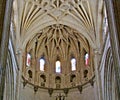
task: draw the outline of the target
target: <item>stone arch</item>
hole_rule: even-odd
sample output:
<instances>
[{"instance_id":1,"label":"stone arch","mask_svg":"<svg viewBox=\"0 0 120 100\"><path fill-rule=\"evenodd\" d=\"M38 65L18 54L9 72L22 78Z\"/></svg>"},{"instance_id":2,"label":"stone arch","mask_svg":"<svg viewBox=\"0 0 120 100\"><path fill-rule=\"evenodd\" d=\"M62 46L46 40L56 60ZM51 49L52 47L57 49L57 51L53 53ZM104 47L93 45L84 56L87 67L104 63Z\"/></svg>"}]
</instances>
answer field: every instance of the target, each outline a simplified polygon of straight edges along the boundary
<instances>
[{"instance_id":1,"label":"stone arch","mask_svg":"<svg viewBox=\"0 0 120 100\"><path fill-rule=\"evenodd\" d=\"M55 79L56 88L59 89L61 86L61 77L60 76L56 76Z\"/></svg>"},{"instance_id":2,"label":"stone arch","mask_svg":"<svg viewBox=\"0 0 120 100\"><path fill-rule=\"evenodd\" d=\"M41 86L44 87L45 87L46 80L46 76L43 74L40 75Z\"/></svg>"},{"instance_id":3,"label":"stone arch","mask_svg":"<svg viewBox=\"0 0 120 100\"><path fill-rule=\"evenodd\" d=\"M8 51L8 55L7 59L6 70L5 83L4 97L4 99L2 100L15 100L14 89L14 78L13 65L10 51Z\"/></svg>"},{"instance_id":4,"label":"stone arch","mask_svg":"<svg viewBox=\"0 0 120 100\"><path fill-rule=\"evenodd\" d=\"M33 71L29 70L28 71L29 78L32 78L33 77L32 72Z\"/></svg>"},{"instance_id":5,"label":"stone arch","mask_svg":"<svg viewBox=\"0 0 120 100\"><path fill-rule=\"evenodd\" d=\"M70 82L75 82L76 76L77 75L73 74L70 76Z\"/></svg>"},{"instance_id":6,"label":"stone arch","mask_svg":"<svg viewBox=\"0 0 120 100\"><path fill-rule=\"evenodd\" d=\"M111 48L108 48L105 61L106 63L105 62L104 76L104 87L105 85L104 90L104 100L118 100L119 99L118 94L117 86L116 82L115 73L113 61L112 55Z\"/></svg>"}]
</instances>

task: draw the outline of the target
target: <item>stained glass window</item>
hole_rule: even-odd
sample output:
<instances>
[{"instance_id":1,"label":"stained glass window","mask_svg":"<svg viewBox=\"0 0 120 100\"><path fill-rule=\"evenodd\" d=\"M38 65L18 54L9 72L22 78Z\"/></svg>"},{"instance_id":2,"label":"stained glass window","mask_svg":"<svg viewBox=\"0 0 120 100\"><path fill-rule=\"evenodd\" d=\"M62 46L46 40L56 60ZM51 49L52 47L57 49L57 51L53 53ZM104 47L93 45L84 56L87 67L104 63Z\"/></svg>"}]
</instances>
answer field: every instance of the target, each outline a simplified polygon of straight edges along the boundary
<instances>
[{"instance_id":1,"label":"stained glass window","mask_svg":"<svg viewBox=\"0 0 120 100\"><path fill-rule=\"evenodd\" d=\"M26 65L29 66L31 65L31 56L28 52L27 57Z\"/></svg>"},{"instance_id":2,"label":"stained glass window","mask_svg":"<svg viewBox=\"0 0 120 100\"><path fill-rule=\"evenodd\" d=\"M61 66L60 61L56 61L56 72L59 73L61 72Z\"/></svg>"},{"instance_id":3,"label":"stained glass window","mask_svg":"<svg viewBox=\"0 0 120 100\"><path fill-rule=\"evenodd\" d=\"M87 52L85 55L85 65L88 66L89 60L89 54Z\"/></svg>"},{"instance_id":4,"label":"stained glass window","mask_svg":"<svg viewBox=\"0 0 120 100\"><path fill-rule=\"evenodd\" d=\"M43 71L44 71L45 61L45 59L44 58L40 58L40 70Z\"/></svg>"},{"instance_id":5,"label":"stained glass window","mask_svg":"<svg viewBox=\"0 0 120 100\"><path fill-rule=\"evenodd\" d=\"M77 59L73 58L71 60L71 65L72 71L76 70L76 60Z\"/></svg>"}]
</instances>

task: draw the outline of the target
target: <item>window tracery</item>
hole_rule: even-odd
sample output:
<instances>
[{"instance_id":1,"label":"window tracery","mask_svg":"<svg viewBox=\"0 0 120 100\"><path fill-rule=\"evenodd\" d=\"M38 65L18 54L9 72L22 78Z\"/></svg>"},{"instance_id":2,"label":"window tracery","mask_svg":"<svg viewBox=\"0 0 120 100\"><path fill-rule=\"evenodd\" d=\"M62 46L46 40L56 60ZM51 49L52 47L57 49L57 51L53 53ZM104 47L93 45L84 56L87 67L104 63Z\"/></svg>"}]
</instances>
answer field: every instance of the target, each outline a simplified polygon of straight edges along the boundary
<instances>
[{"instance_id":1,"label":"window tracery","mask_svg":"<svg viewBox=\"0 0 120 100\"><path fill-rule=\"evenodd\" d=\"M60 89L58 88L60 88L61 80L60 76L56 76L55 80L56 86L56 88Z\"/></svg>"}]
</instances>

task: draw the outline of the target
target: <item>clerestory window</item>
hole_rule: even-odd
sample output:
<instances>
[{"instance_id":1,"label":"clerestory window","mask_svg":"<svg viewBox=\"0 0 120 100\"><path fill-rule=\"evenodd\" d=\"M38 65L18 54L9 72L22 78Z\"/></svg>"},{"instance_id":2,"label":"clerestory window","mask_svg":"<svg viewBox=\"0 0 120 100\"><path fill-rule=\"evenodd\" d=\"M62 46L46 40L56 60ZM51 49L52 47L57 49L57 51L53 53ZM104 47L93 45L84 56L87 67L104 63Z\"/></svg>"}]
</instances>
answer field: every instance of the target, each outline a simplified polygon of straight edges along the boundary
<instances>
[{"instance_id":1,"label":"clerestory window","mask_svg":"<svg viewBox=\"0 0 120 100\"><path fill-rule=\"evenodd\" d=\"M28 52L27 56L26 65L29 67L31 64L31 56Z\"/></svg>"},{"instance_id":2,"label":"clerestory window","mask_svg":"<svg viewBox=\"0 0 120 100\"><path fill-rule=\"evenodd\" d=\"M72 71L75 71L76 69L76 60L77 59L73 58L71 60L71 67Z\"/></svg>"},{"instance_id":3,"label":"clerestory window","mask_svg":"<svg viewBox=\"0 0 120 100\"><path fill-rule=\"evenodd\" d=\"M45 67L45 60L42 56L42 58L40 58L40 71L44 71Z\"/></svg>"},{"instance_id":4,"label":"clerestory window","mask_svg":"<svg viewBox=\"0 0 120 100\"><path fill-rule=\"evenodd\" d=\"M56 61L56 73L60 73L61 71L61 65L60 61Z\"/></svg>"},{"instance_id":5,"label":"clerestory window","mask_svg":"<svg viewBox=\"0 0 120 100\"><path fill-rule=\"evenodd\" d=\"M85 65L88 66L89 62L89 54L87 52L85 55Z\"/></svg>"}]
</instances>

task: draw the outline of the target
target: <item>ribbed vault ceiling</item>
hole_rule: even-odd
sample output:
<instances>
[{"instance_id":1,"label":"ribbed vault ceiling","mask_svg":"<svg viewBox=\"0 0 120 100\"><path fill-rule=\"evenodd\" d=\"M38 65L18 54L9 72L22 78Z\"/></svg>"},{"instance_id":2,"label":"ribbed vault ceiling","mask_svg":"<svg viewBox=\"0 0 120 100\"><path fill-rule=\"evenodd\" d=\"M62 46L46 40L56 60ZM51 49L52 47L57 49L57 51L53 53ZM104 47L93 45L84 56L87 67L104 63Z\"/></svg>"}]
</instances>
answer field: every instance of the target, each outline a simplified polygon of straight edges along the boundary
<instances>
[{"instance_id":1,"label":"ribbed vault ceiling","mask_svg":"<svg viewBox=\"0 0 120 100\"><path fill-rule=\"evenodd\" d=\"M78 53L79 55L81 51L81 47L85 48L87 52L88 50L89 52L89 46L88 42L80 33L69 27L64 25L56 25L56 24L45 28L32 39L28 42L27 47L27 52L29 52L31 48L32 49L33 49L35 53L35 56L38 57L42 56L44 54L48 57L46 58L52 59L56 56L55 55L63 58L64 59L68 59L68 56L71 54L75 55L77 57Z\"/></svg>"},{"instance_id":2,"label":"ribbed vault ceiling","mask_svg":"<svg viewBox=\"0 0 120 100\"><path fill-rule=\"evenodd\" d=\"M21 49L24 57L23 58L23 75L30 83L35 84L35 83L39 86L40 86L41 80L39 80L41 73L39 69L39 64L40 57L44 57L46 62L47 69L43 72L47 79L46 86L47 88L50 84L53 88L55 88L55 84L54 82L54 86L52 82L55 80L48 80L51 79L55 79L56 75L54 72L56 59L61 61L62 68L61 79L64 79L63 83L61 88L65 88L66 86L71 87L70 81L69 78L71 77L70 73L71 75L70 65L71 67L70 61L73 56L76 60L77 64L76 65L76 72L74 73L77 79L75 80L75 84L79 84L79 85L87 82L93 78L94 74L93 54L93 50L99 47L100 47L100 43L101 39L100 35L101 25L101 18L99 18L97 22L98 12L99 14L98 9L100 9L100 14L102 10L102 6L98 5L98 4L100 0L15 0L13 9L14 15L14 21L16 34L17 48ZM26 67L26 58L27 53L31 53L31 65ZM85 58L85 53L89 53L89 63L88 67L85 67L85 62L84 64ZM29 78L30 78L28 74L29 69L34 74L32 75L36 77L29 80ZM88 72L88 77L84 76L86 69ZM79 80L79 76L81 77ZM53 76L51 74L52 72Z\"/></svg>"},{"instance_id":3,"label":"ribbed vault ceiling","mask_svg":"<svg viewBox=\"0 0 120 100\"><path fill-rule=\"evenodd\" d=\"M28 41L36 35L36 33L39 33L41 29L45 29L44 28L54 24L58 25L60 24L65 25L71 27L75 29L80 33L87 39L91 46L95 48L97 44L99 41L97 39L98 34L96 34L95 30L96 26L95 28L96 19L93 18L96 18L96 13L95 9L93 10L96 6L97 5L96 0L94 0L94 4L93 6L93 1L85 0L18 0L18 15L18 26L16 26L18 30L18 34L17 37L19 40L19 37L22 42L24 49ZM97 40L98 42L96 42Z\"/></svg>"}]
</instances>

